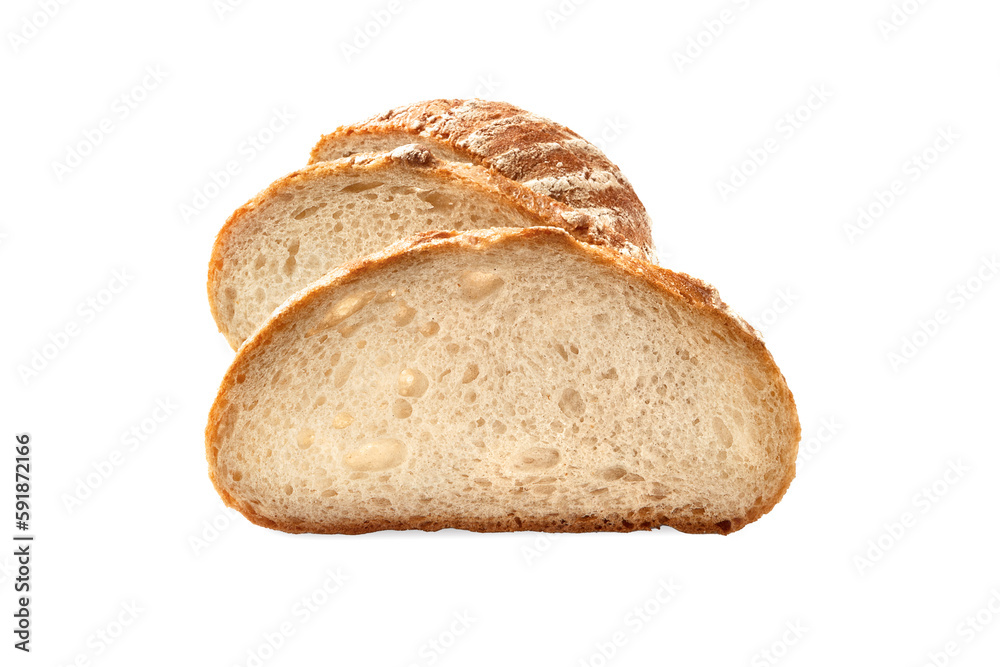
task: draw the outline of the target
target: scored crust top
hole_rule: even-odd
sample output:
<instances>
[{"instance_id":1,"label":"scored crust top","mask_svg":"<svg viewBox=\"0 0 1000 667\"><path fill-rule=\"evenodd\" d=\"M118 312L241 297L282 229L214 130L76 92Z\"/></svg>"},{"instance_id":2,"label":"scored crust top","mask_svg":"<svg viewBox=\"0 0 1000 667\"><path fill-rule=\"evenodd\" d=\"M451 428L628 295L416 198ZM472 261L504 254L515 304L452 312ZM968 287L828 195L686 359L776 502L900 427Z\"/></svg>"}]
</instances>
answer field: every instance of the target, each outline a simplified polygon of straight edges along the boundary
<instances>
[{"instance_id":1,"label":"scored crust top","mask_svg":"<svg viewBox=\"0 0 1000 667\"><path fill-rule=\"evenodd\" d=\"M398 107L357 124L342 127L323 137L312 150L310 163L345 157L356 151L355 144L396 135L418 137L475 163L485 165L541 194L573 207L574 225L593 228L598 233L610 228L624 236L641 249L645 258L656 261L648 214L626 178L601 150L567 127L504 102L475 99L438 99ZM411 143L412 138L400 137L401 143Z\"/></svg>"}]
</instances>

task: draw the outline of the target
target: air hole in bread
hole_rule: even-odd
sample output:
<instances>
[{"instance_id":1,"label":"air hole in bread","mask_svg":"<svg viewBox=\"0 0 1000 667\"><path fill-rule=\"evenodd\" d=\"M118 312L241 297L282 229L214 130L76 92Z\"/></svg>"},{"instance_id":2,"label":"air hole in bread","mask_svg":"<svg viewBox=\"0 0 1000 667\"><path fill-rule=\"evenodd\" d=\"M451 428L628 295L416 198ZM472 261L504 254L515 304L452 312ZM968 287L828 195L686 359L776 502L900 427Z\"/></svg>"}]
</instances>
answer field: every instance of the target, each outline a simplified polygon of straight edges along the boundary
<instances>
[{"instance_id":1,"label":"air hole in bread","mask_svg":"<svg viewBox=\"0 0 1000 667\"><path fill-rule=\"evenodd\" d=\"M432 209L451 209L456 205L457 200L445 193L433 190L418 193L417 197L431 205Z\"/></svg>"},{"instance_id":2,"label":"air hole in bread","mask_svg":"<svg viewBox=\"0 0 1000 667\"><path fill-rule=\"evenodd\" d=\"M300 449L307 449L312 446L315 441L315 432L313 429L305 428L300 431L297 435L297 444Z\"/></svg>"},{"instance_id":3,"label":"air hole in bread","mask_svg":"<svg viewBox=\"0 0 1000 667\"><path fill-rule=\"evenodd\" d=\"M531 447L520 451L515 455L514 464L516 468L524 470L541 470L550 468L556 465L560 459L560 451L554 448L538 447Z\"/></svg>"},{"instance_id":4,"label":"air hole in bread","mask_svg":"<svg viewBox=\"0 0 1000 667\"><path fill-rule=\"evenodd\" d=\"M283 270L286 276L291 276L296 267L296 254L298 253L300 245L298 239L291 241L287 247L287 257L283 266Z\"/></svg>"},{"instance_id":5,"label":"air hole in bread","mask_svg":"<svg viewBox=\"0 0 1000 667\"><path fill-rule=\"evenodd\" d=\"M462 297L470 301L479 301L497 292L504 283L504 280L499 276L491 272L475 271L463 271L459 277L459 286Z\"/></svg>"},{"instance_id":6,"label":"air hole in bread","mask_svg":"<svg viewBox=\"0 0 1000 667\"><path fill-rule=\"evenodd\" d=\"M429 382L425 374L419 370L414 368L405 368L400 373L397 382L397 388L398 392L401 396L418 398L424 395L428 388Z\"/></svg>"},{"instance_id":7,"label":"air hole in bread","mask_svg":"<svg viewBox=\"0 0 1000 667\"><path fill-rule=\"evenodd\" d=\"M568 417L572 419L578 418L583 416L586 410L586 405L584 400L578 391L572 388L567 388L563 390L558 403L560 410Z\"/></svg>"},{"instance_id":8,"label":"air hole in bread","mask_svg":"<svg viewBox=\"0 0 1000 667\"><path fill-rule=\"evenodd\" d=\"M367 442L345 455L343 459L344 466L355 471L364 472L381 471L396 467L402 463L406 454L406 445L401 441L394 438L382 438Z\"/></svg>"},{"instance_id":9,"label":"air hole in bread","mask_svg":"<svg viewBox=\"0 0 1000 667\"><path fill-rule=\"evenodd\" d=\"M725 449L732 447L734 441L732 433L723 420L716 415L712 420L713 429L715 433L718 444Z\"/></svg>"},{"instance_id":10,"label":"air hole in bread","mask_svg":"<svg viewBox=\"0 0 1000 667\"><path fill-rule=\"evenodd\" d=\"M338 389L344 386L348 380L352 371L356 364L356 359L348 359L336 367L333 374L333 387Z\"/></svg>"},{"instance_id":11,"label":"air hole in bread","mask_svg":"<svg viewBox=\"0 0 1000 667\"><path fill-rule=\"evenodd\" d=\"M383 182L373 181L359 181L348 185L340 189L340 192L345 193L357 193L361 192L382 186Z\"/></svg>"},{"instance_id":12,"label":"air hole in bread","mask_svg":"<svg viewBox=\"0 0 1000 667\"><path fill-rule=\"evenodd\" d=\"M599 476L602 480L609 481L615 481L621 479L626 476L627 470L621 466L614 466L603 469L599 474Z\"/></svg>"},{"instance_id":13,"label":"air hole in bread","mask_svg":"<svg viewBox=\"0 0 1000 667\"><path fill-rule=\"evenodd\" d=\"M407 419L412 413L412 407L409 402L404 399L396 399L393 404L393 416L400 419Z\"/></svg>"},{"instance_id":14,"label":"air hole in bread","mask_svg":"<svg viewBox=\"0 0 1000 667\"><path fill-rule=\"evenodd\" d=\"M319 210L327 206L327 202L321 202L319 204L303 208L294 213L292 217L296 220L300 220L312 216Z\"/></svg>"},{"instance_id":15,"label":"air hole in bread","mask_svg":"<svg viewBox=\"0 0 1000 667\"><path fill-rule=\"evenodd\" d=\"M393 318L394 325L398 327L403 327L409 324L414 318L417 311L411 307L404 301L400 300L397 305L397 308Z\"/></svg>"},{"instance_id":16,"label":"air hole in bread","mask_svg":"<svg viewBox=\"0 0 1000 667\"><path fill-rule=\"evenodd\" d=\"M473 381L478 377L480 372L477 363L469 363L463 373L462 380L462 384L467 384Z\"/></svg>"}]
</instances>

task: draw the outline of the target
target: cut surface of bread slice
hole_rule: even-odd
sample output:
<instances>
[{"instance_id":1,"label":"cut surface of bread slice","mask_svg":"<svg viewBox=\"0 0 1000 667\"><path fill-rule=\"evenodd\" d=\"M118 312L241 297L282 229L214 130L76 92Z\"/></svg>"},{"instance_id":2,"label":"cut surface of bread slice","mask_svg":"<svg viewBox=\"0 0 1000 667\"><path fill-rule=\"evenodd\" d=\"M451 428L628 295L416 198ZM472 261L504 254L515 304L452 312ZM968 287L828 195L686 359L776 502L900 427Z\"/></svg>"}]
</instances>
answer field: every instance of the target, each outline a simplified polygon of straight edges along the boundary
<instances>
[{"instance_id":1,"label":"cut surface of bread slice","mask_svg":"<svg viewBox=\"0 0 1000 667\"><path fill-rule=\"evenodd\" d=\"M321 138L311 153L311 163L336 159L360 153L388 151L398 146L418 142L428 144L442 159L485 165L543 195L570 206L577 225L610 226L623 232L648 253L646 259L655 262L648 214L627 179L599 148L565 126L505 102L476 99L436 99L398 107L357 124L344 126Z\"/></svg>"},{"instance_id":2,"label":"cut surface of bread slice","mask_svg":"<svg viewBox=\"0 0 1000 667\"><path fill-rule=\"evenodd\" d=\"M549 225L566 229L587 242L607 245L625 253L647 256L628 235L611 226L597 227L575 223L572 209L491 171L472 164L440 161L425 148L408 144L388 153L360 155L340 160L315 164L278 180L231 216L217 236L209 267L208 290L211 309L220 330L235 350L288 296L343 263L379 250L402 238L423 231Z\"/></svg>"},{"instance_id":3,"label":"cut surface of bread slice","mask_svg":"<svg viewBox=\"0 0 1000 667\"><path fill-rule=\"evenodd\" d=\"M729 311L712 288L692 278L576 240L560 229L538 228L425 233L337 269L287 301L241 349L224 378L205 431L210 477L223 500L257 524L289 532L360 533L380 530L457 528L478 531L627 531L669 525L686 532L727 534L759 518L777 503L793 478L800 429L793 398L772 358L752 329Z\"/></svg>"}]
</instances>

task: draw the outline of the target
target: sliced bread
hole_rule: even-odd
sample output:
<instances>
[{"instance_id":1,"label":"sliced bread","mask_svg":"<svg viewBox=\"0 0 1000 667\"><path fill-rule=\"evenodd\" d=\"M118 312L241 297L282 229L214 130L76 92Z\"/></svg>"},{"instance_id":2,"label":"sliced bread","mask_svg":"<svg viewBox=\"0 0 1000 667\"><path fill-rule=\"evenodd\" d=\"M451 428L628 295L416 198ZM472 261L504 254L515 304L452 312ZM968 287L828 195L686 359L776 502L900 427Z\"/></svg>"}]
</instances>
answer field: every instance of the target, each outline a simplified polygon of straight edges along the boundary
<instances>
[{"instance_id":1,"label":"sliced bread","mask_svg":"<svg viewBox=\"0 0 1000 667\"><path fill-rule=\"evenodd\" d=\"M554 227L425 233L339 268L291 298L242 346L223 381L205 430L210 477L223 500L257 524L289 532L360 533L388 529L458 528L476 531L628 531L668 525L687 532L728 534L761 517L779 501L793 477L800 428L792 393L758 335L721 302L715 289L687 276L578 240Z\"/></svg>"},{"instance_id":2,"label":"sliced bread","mask_svg":"<svg viewBox=\"0 0 1000 667\"><path fill-rule=\"evenodd\" d=\"M638 245L643 239L618 230L614 225L589 225L568 206L536 193L488 169L476 165L440 161L426 148L407 144L387 153L358 155L334 161L317 163L278 180L231 216L217 235L209 267L208 286L209 302L218 327L235 350L288 296L345 262L372 253L404 237L429 230L462 230L489 227L557 226L586 241L609 246L627 254L650 258L651 248Z\"/></svg>"},{"instance_id":3,"label":"sliced bread","mask_svg":"<svg viewBox=\"0 0 1000 667\"><path fill-rule=\"evenodd\" d=\"M627 179L599 148L565 126L505 102L476 99L436 99L398 107L357 124L341 127L321 139L312 150L310 163L336 159L362 153L389 151L401 145L420 143L430 146L441 159L484 165L544 196L570 206L571 221L581 226L594 227L608 226L624 234L641 247L653 250L649 215Z\"/></svg>"}]
</instances>

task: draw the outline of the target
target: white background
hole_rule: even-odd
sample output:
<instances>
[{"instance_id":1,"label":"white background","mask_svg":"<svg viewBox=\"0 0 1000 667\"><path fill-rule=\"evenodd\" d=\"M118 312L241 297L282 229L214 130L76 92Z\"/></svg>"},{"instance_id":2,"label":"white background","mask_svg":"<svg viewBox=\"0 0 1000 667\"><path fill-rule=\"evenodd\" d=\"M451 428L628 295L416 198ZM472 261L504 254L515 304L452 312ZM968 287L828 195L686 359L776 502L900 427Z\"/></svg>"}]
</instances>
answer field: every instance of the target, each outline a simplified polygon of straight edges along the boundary
<instances>
[{"instance_id":1,"label":"white background","mask_svg":"<svg viewBox=\"0 0 1000 667\"><path fill-rule=\"evenodd\" d=\"M994 664L1000 650L1000 543L997 538L999 280L988 262L1000 251L996 186L1000 125L998 3L986 1L907 3L892 26L892 1L538 2L408 1L350 58L342 50L389 2L246 2L223 14L211 0L153 3L102 0L61 4L49 19L32 0L9 0L3 8L0 257L3 323L3 507L11 507L14 433L33 436L33 649L29 657L12 649L12 548L1 547L3 664L244 665L285 622L294 632L260 664L816 665L887 664ZM649 533L569 536L388 533L357 537L292 536L256 527L223 510L205 472L203 422L232 354L209 315L204 284L212 238L230 212L280 175L303 165L319 135L394 106L425 99L476 96L506 100L563 123L601 144L629 177L651 214L663 264L715 283L726 301L760 327L798 402L804 432L798 475L782 503L758 522L729 537L684 535L666 528ZM124 460L71 510L65 500L117 449ZM246 141L266 129L276 109L295 117L250 159ZM29 378L23 368L71 323L80 329ZM104 120L112 128L68 174L59 167ZM123 269L129 284L97 313L87 307ZM241 170L223 188L211 188L212 176L233 159ZM724 200L718 184L732 182L734 168L752 174ZM321 592L327 570L348 577L336 593ZM115 620L134 602L142 611L119 635ZM148 422L159 399L177 406L164 422ZM206 188L212 196L194 216L181 214ZM150 431L133 451L123 441L130 428ZM13 511L3 509L0 536L9 545ZM657 601L661 579L680 587L669 601ZM859 206L881 214L855 231ZM305 617L301 597L324 601ZM97 633L117 634L109 647Z\"/></svg>"}]
</instances>

